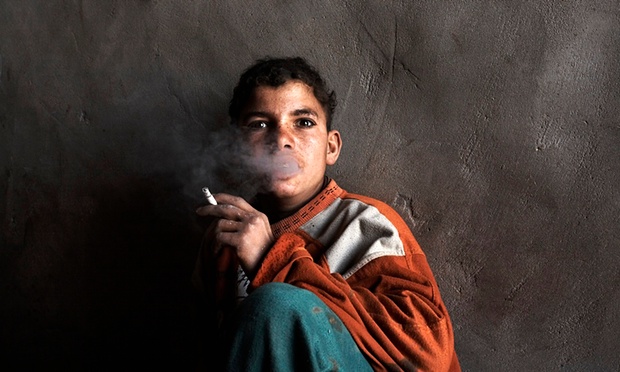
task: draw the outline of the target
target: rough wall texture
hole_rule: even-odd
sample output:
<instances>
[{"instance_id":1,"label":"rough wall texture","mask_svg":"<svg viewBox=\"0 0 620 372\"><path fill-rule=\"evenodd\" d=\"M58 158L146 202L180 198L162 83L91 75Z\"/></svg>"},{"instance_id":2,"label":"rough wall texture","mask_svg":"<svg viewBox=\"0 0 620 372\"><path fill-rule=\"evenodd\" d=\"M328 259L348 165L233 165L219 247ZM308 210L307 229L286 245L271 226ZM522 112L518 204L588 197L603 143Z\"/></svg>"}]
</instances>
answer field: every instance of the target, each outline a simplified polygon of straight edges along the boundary
<instances>
[{"instance_id":1,"label":"rough wall texture","mask_svg":"<svg viewBox=\"0 0 620 372\"><path fill-rule=\"evenodd\" d=\"M384 199L404 215L426 252L455 325L457 350L465 371L620 370L619 342L620 328L620 230L620 4L615 0L585 1L260 1L176 1L0 0L0 349L2 364L19 371L41 366L74 369L175 366L177 370L191 369L197 349L190 276L201 232L192 212L201 199L200 185L218 186L209 155L226 120L226 107L236 75L253 60L268 55L304 55L321 70L340 97L336 125L346 141L341 160L329 171L346 189Z\"/></svg>"}]
</instances>

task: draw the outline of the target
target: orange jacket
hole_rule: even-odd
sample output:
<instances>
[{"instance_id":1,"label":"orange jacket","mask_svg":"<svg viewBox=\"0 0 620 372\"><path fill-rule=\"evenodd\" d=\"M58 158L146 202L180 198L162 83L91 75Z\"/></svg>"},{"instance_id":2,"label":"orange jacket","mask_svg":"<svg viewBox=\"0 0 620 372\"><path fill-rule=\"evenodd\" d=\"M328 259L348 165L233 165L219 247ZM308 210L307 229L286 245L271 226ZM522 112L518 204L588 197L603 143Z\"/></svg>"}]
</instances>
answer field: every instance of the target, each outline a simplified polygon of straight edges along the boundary
<instances>
[{"instance_id":1,"label":"orange jacket","mask_svg":"<svg viewBox=\"0 0 620 372\"><path fill-rule=\"evenodd\" d=\"M271 225L276 241L265 257L254 279L248 283L247 293L268 282L284 282L312 291L338 315L373 368L378 371L461 371L455 351L452 324L425 256L405 222L390 206L375 199L346 192L332 180L323 191L295 214ZM222 250L219 257L206 258L211 269L203 269L203 263L198 262L196 276L223 313L228 313L234 304L234 295L244 296L243 279L239 279L238 265L230 250Z\"/></svg>"}]
</instances>

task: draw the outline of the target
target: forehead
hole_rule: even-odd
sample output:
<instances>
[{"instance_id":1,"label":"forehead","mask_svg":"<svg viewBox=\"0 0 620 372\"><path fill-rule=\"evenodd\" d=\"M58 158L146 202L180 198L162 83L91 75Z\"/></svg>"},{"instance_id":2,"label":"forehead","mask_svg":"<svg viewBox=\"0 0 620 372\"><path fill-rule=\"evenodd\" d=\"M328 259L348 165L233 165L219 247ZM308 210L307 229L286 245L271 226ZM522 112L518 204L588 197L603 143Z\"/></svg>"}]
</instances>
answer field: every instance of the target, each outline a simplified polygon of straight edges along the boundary
<instances>
[{"instance_id":1,"label":"forehead","mask_svg":"<svg viewBox=\"0 0 620 372\"><path fill-rule=\"evenodd\" d=\"M257 109L282 110L296 110L305 107L317 111L317 114L324 116L325 114L322 106L315 96L312 88L301 81L291 80L277 87L265 85L256 87L245 106L243 111L252 111Z\"/></svg>"}]
</instances>

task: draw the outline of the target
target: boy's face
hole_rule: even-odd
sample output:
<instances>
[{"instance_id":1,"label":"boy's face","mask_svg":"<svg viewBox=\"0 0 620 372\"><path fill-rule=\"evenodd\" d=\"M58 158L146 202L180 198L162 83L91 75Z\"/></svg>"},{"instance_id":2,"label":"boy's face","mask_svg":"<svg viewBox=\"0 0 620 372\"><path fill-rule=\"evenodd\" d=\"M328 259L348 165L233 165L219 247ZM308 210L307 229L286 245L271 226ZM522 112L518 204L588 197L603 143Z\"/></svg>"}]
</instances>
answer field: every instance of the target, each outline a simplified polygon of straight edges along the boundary
<instances>
[{"instance_id":1,"label":"boy's face","mask_svg":"<svg viewBox=\"0 0 620 372\"><path fill-rule=\"evenodd\" d=\"M312 88L300 81L292 80L278 87L258 86L241 113L239 123L252 155L251 163L257 171L265 175L265 190L279 201L282 210L292 210L298 208L320 190L323 182L326 166L336 162L342 145L340 135L336 130L327 131L325 112L313 93Z\"/></svg>"}]
</instances>

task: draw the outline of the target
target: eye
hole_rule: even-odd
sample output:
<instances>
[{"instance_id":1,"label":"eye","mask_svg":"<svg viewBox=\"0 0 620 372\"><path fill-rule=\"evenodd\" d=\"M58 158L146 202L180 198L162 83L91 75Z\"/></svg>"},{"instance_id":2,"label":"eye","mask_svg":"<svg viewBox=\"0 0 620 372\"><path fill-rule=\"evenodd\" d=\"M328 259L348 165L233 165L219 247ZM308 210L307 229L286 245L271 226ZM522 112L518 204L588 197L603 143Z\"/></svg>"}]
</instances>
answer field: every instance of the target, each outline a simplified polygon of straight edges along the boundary
<instances>
[{"instance_id":1,"label":"eye","mask_svg":"<svg viewBox=\"0 0 620 372\"><path fill-rule=\"evenodd\" d=\"M263 129L268 127L268 122L264 120L254 120L246 123L244 126L245 127L249 129Z\"/></svg>"},{"instance_id":2,"label":"eye","mask_svg":"<svg viewBox=\"0 0 620 372\"><path fill-rule=\"evenodd\" d=\"M317 124L313 121L309 119L299 119L298 122L297 122L300 127L311 127L316 125Z\"/></svg>"}]
</instances>

